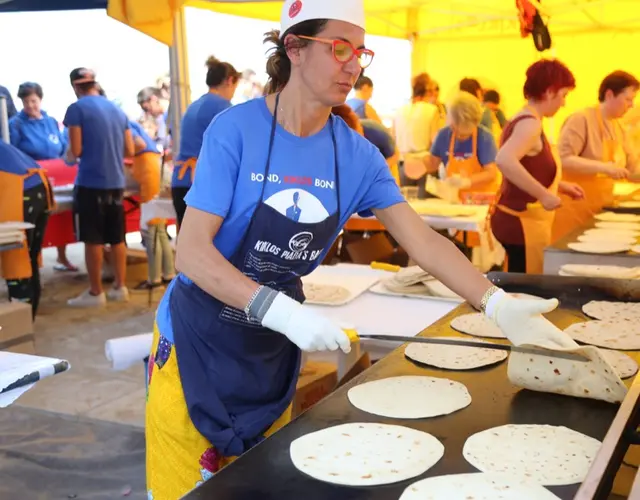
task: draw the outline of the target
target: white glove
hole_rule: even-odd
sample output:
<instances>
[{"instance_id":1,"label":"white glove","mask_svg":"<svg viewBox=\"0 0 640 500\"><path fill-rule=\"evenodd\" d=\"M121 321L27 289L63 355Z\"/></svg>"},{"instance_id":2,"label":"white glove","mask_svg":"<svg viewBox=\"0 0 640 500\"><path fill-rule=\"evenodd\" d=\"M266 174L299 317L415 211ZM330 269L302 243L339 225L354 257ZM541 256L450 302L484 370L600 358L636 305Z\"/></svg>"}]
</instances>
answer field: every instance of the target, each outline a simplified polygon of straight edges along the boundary
<instances>
[{"instance_id":1,"label":"white glove","mask_svg":"<svg viewBox=\"0 0 640 500\"><path fill-rule=\"evenodd\" d=\"M491 296L487 302L486 314L501 330L515 346L527 344L550 349L568 349L580 347L569 336L541 315L555 310L559 303L556 298L546 300L534 299L518 299L507 294L502 289Z\"/></svg>"},{"instance_id":2,"label":"white glove","mask_svg":"<svg viewBox=\"0 0 640 500\"><path fill-rule=\"evenodd\" d=\"M350 353L351 347L350 340L342 329L327 318L318 314L282 293L278 293L262 320L262 325L286 336L303 351L311 352L328 350L334 351L339 348L346 353Z\"/></svg>"},{"instance_id":3,"label":"white glove","mask_svg":"<svg viewBox=\"0 0 640 500\"><path fill-rule=\"evenodd\" d=\"M445 182L446 182L452 187L463 190L471 188L471 180L466 177L462 177L458 175L454 175L454 176L447 178Z\"/></svg>"}]
</instances>

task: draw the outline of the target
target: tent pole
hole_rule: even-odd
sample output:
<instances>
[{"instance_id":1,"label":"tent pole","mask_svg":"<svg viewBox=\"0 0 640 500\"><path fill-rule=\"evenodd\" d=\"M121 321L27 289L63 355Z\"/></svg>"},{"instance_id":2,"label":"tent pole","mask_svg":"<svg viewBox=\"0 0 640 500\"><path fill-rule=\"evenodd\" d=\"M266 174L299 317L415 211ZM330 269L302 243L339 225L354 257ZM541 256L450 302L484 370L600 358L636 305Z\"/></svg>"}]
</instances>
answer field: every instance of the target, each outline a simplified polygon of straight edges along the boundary
<instances>
[{"instance_id":1,"label":"tent pole","mask_svg":"<svg viewBox=\"0 0 640 500\"><path fill-rule=\"evenodd\" d=\"M174 158L178 155L181 134L180 127L181 119L191 101L188 62L187 37L186 29L185 8L181 7L175 14L173 22L173 45L169 48L170 64L171 99L169 120L170 118L173 146L172 150Z\"/></svg>"}]
</instances>

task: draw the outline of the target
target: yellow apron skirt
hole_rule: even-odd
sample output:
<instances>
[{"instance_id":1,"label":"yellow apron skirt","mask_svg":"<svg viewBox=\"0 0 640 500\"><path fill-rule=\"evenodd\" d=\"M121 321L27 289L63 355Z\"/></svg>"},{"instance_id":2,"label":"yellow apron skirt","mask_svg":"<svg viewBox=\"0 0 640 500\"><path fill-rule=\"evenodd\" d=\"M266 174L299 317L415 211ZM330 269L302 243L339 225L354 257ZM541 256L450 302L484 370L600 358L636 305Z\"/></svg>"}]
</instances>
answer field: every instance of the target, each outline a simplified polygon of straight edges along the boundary
<instances>
[{"instance_id":1,"label":"yellow apron skirt","mask_svg":"<svg viewBox=\"0 0 640 500\"><path fill-rule=\"evenodd\" d=\"M165 338L161 336L158 327L154 324L153 340L148 370L148 383L146 409L146 467L148 500L177 500L210 478L223 467L234 461L238 457L222 457L206 438L201 435L190 420L182 388L174 346ZM265 437L270 436L285 425L291 420L291 405L267 431Z\"/></svg>"}]
</instances>

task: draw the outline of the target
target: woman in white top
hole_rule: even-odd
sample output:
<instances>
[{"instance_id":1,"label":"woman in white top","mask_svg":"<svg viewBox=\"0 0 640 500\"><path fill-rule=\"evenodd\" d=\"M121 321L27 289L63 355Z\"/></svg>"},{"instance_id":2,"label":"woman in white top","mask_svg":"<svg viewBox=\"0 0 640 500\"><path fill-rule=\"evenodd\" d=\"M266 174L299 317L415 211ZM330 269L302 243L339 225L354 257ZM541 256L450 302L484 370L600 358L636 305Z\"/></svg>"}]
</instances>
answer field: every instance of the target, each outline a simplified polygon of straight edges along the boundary
<instances>
[{"instance_id":1,"label":"woman in white top","mask_svg":"<svg viewBox=\"0 0 640 500\"><path fill-rule=\"evenodd\" d=\"M439 112L438 107L428 101L428 91L430 83L430 78L425 72L414 78L412 84L412 98L411 102L401 107L398 111L394 120L394 133L401 160L399 166L401 186L419 186L419 197L423 194L427 169L425 165L432 142L439 128Z\"/></svg>"}]
</instances>

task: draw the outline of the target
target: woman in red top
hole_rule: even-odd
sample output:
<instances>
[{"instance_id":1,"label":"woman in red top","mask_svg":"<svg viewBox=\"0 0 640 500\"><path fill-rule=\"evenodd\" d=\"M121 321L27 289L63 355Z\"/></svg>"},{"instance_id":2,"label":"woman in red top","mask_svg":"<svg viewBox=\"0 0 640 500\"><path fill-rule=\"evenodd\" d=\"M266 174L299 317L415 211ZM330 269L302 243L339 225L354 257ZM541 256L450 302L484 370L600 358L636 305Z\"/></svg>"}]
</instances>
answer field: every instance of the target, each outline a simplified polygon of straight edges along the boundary
<instances>
[{"instance_id":1,"label":"woman in red top","mask_svg":"<svg viewBox=\"0 0 640 500\"><path fill-rule=\"evenodd\" d=\"M491 228L496 238L504 247L507 253L509 272L539 274L543 273L543 251L551 242L551 231L556 209L562 204L557 193L563 193L574 199L581 199L585 195L578 185L561 181L561 167L556 164L551 147L544 134L542 123L543 117L553 117L565 103L566 96L575 86L574 76L568 68L557 60L540 60L527 68L524 95L528 102L505 127L496 163L503 175L503 182L495 210L491 217Z\"/></svg>"}]
</instances>

